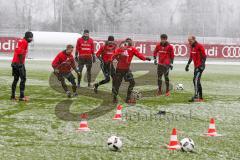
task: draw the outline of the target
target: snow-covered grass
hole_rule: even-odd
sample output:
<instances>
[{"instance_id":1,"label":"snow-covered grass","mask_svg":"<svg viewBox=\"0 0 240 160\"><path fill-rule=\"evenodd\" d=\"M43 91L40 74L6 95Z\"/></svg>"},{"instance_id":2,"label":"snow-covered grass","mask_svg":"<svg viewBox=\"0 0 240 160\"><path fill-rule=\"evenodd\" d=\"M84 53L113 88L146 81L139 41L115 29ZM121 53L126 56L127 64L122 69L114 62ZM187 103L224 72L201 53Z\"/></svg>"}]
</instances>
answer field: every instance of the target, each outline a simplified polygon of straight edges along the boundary
<instances>
[{"instance_id":1,"label":"snow-covered grass","mask_svg":"<svg viewBox=\"0 0 240 160\"><path fill-rule=\"evenodd\" d=\"M193 92L192 77L192 73L186 73L182 64L175 65L174 69L171 73L171 78L173 85L180 83L184 83L185 91L178 91L172 90L172 97L156 97L144 98L138 102L136 106L129 106L123 103L123 115L128 119L123 122L111 121L116 109L111 109L106 112L104 110L98 110L100 115L93 119L89 120L89 126L91 131L87 133L82 133L76 132L79 122L76 118L71 120L65 120L57 114L57 109L56 105L63 101L68 101L65 95L57 92L49 87L49 78L51 69L49 62L40 62L32 61L27 64L27 72L28 78L26 90L26 94L30 96L30 101L26 103L13 102L9 100L10 94L10 87L12 79L11 74L10 63L6 61L0 61L0 155L1 159L50 159L128 159L200 159L217 159L221 160L228 159L240 159L239 135L240 111L240 75L238 66L224 65L208 65L206 71L203 75L202 80L206 102L202 103L187 103ZM169 142L171 130L175 127L179 130L178 139L189 137L193 139L196 145L196 153L173 152L161 147ZM71 100L72 104L69 110L75 115L92 110L101 104L103 100L96 96L90 97L82 96L81 93L85 89L83 88L78 91L80 96ZM121 137L123 144L122 152L113 152L109 151L106 145L107 138L113 134ZM209 123L209 119L213 117L216 119L217 130L224 137L212 138L201 137L201 134L207 131ZM110 92L111 84L101 87L101 91L104 93ZM155 118L155 115L160 110L165 110L167 115ZM111 94L98 96L111 100ZM136 77L144 73L145 72L137 72ZM149 79L157 77L153 74ZM153 88L153 84L146 84ZM101 79L101 75L99 75L98 80ZM101 115L101 112L106 114Z\"/></svg>"}]
</instances>

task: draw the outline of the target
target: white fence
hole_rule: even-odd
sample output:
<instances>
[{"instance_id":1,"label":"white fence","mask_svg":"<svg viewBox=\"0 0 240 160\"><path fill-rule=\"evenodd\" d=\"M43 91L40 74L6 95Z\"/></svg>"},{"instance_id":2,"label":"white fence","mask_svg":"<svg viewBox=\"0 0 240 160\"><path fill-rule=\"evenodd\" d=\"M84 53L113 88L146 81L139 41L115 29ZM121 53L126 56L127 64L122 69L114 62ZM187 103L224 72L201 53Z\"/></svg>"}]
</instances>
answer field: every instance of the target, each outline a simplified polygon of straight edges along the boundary
<instances>
[{"instance_id":1,"label":"white fence","mask_svg":"<svg viewBox=\"0 0 240 160\"><path fill-rule=\"evenodd\" d=\"M160 37L160 35L142 34L137 34L131 33L133 34L123 33L116 33L96 32L92 32L91 35L93 38L98 39L108 39L106 38L110 35L112 35L116 38L114 39L124 39L128 37L132 38L133 40L142 41L159 41ZM197 37L198 41L202 43L209 44L228 44L235 45L240 44L240 38L234 38L216 37ZM18 30L13 30L9 31L5 30L1 30L0 33L0 37L6 36L9 37L13 37L17 36L18 37L22 37L24 33ZM169 41L174 43L182 43L187 42L187 39L188 35L178 36L173 36L169 35Z\"/></svg>"}]
</instances>

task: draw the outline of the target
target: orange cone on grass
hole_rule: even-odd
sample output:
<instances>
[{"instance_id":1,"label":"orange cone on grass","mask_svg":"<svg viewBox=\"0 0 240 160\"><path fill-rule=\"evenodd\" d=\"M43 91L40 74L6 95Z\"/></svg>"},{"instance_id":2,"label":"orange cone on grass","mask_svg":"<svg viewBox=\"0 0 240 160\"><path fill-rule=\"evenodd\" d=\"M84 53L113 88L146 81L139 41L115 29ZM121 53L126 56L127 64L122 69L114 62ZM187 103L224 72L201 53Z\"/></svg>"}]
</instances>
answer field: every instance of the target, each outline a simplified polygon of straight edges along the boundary
<instances>
[{"instance_id":1,"label":"orange cone on grass","mask_svg":"<svg viewBox=\"0 0 240 160\"><path fill-rule=\"evenodd\" d=\"M118 104L116 113L113 119L114 120L122 120L122 105L119 105Z\"/></svg>"},{"instance_id":2,"label":"orange cone on grass","mask_svg":"<svg viewBox=\"0 0 240 160\"><path fill-rule=\"evenodd\" d=\"M208 127L208 132L203 134L206 136L215 137L217 136L221 136L221 135L217 133L215 122L214 118L211 118L210 120L209 129Z\"/></svg>"},{"instance_id":3,"label":"orange cone on grass","mask_svg":"<svg viewBox=\"0 0 240 160\"><path fill-rule=\"evenodd\" d=\"M84 114L80 116L83 120L81 120L79 127L77 130L83 132L91 131L90 130L89 126L88 128L87 116L88 115Z\"/></svg>"},{"instance_id":4,"label":"orange cone on grass","mask_svg":"<svg viewBox=\"0 0 240 160\"><path fill-rule=\"evenodd\" d=\"M176 150L180 149L179 140L178 142L177 136L177 132L176 128L173 128L172 133L170 139L169 145L166 147L170 150Z\"/></svg>"}]
</instances>

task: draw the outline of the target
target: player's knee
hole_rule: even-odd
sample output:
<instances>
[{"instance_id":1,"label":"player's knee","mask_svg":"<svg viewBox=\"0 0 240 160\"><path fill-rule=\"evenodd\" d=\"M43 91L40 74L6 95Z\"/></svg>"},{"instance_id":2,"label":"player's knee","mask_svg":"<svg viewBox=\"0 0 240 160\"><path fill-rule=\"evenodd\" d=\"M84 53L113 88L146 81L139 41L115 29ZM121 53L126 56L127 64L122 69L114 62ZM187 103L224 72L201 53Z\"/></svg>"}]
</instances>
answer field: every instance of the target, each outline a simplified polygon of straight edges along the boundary
<instances>
[{"instance_id":1,"label":"player's knee","mask_svg":"<svg viewBox=\"0 0 240 160\"><path fill-rule=\"evenodd\" d=\"M19 81L19 77L14 77L14 83L17 83Z\"/></svg>"},{"instance_id":2,"label":"player's knee","mask_svg":"<svg viewBox=\"0 0 240 160\"><path fill-rule=\"evenodd\" d=\"M74 86L76 86L76 84L75 80L70 83Z\"/></svg>"},{"instance_id":3,"label":"player's knee","mask_svg":"<svg viewBox=\"0 0 240 160\"><path fill-rule=\"evenodd\" d=\"M21 83L25 83L26 81L26 77L22 77L24 78L21 78Z\"/></svg>"},{"instance_id":4,"label":"player's knee","mask_svg":"<svg viewBox=\"0 0 240 160\"><path fill-rule=\"evenodd\" d=\"M133 87L135 86L135 81L133 80L130 81L130 86Z\"/></svg>"},{"instance_id":5,"label":"player's knee","mask_svg":"<svg viewBox=\"0 0 240 160\"><path fill-rule=\"evenodd\" d=\"M163 75L164 74L158 74L158 79L161 79Z\"/></svg>"},{"instance_id":6,"label":"player's knee","mask_svg":"<svg viewBox=\"0 0 240 160\"><path fill-rule=\"evenodd\" d=\"M200 79L198 79L197 82L198 85L201 85Z\"/></svg>"},{"instance_id":7,"label":"player's knee","mask_svg":"<svg viewBox=\"0 0 240 160\"><path fill-rule=\"evenodd\" d=\"M193 81L194 85L196 81L196 80L194 76Z\"/></svg>"},{"instance_id":8,"label":"player's knee","mask_svg":"<svg viewBox=\"0 0 240 160\"><path fill-rule=\"evenodd\" d=\"M169 79L169 77L165 77L165 81L167 82L171 81Z\"/></svg>"}]
</instances>

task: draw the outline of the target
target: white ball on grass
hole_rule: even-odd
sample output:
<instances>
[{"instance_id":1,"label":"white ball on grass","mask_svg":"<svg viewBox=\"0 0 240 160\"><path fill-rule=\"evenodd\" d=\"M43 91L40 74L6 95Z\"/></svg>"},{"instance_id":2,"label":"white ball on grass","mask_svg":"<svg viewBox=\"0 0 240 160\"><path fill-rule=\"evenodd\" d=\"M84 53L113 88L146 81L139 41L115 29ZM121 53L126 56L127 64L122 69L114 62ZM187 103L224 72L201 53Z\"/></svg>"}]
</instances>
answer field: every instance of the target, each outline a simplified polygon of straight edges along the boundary
<instances>
[{"instance_id":1,"label":"white ball on grass","mask_svg":"<svg viewBox=\"0 0 240 160\"><path fill-rule=\"evenodd\" d=\"M112 136L109 138L108 139L107 141L108 147L111 151L116 151L120 150L122 146L122 142L120 138L116 136Z\"/></svg>"},{"instance_id":2,"label":"white ball on grass","mask_svg":"<svg viewBox=\"0 0 240 160\"><path fill-rule=\"evenodd\" d=\"M184 85L180 83L181 84L177 84L176 87L177 90L184 90Z\"/></svg>"},{"instance_id":3,"label":"white ball on grass","mask_svg":"<svg viewBox=\"0 0 240 160\"><path fill-rule=\"evenodd\" d=\"M188 138L185 138L181 140L180 143L182 151L190 152L194 152L193 151L195 147L194 141L192 139Z\"/></svg>"}]
</instances>

